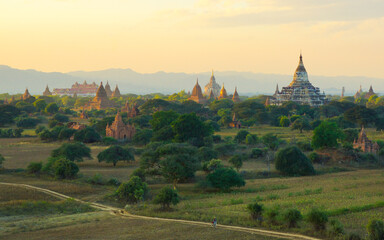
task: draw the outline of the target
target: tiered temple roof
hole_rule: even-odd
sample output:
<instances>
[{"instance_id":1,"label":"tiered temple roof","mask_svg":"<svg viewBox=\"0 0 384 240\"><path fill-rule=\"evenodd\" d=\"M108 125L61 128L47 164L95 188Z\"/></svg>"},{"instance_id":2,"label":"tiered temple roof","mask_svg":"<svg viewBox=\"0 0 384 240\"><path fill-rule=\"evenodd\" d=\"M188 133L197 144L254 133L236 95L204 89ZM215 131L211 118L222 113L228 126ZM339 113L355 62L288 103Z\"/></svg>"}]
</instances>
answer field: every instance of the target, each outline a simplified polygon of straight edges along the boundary
<instances>
[{"instance_id":1,"label":"tiered temple roof","mask_svg":"<svg viewBox=\"0 0 384 240\"><path fill-rule=\"evenodd\" d=\"M111 97L112 95L112 91L110 87L108 80L107 83L105 86L105 90L107 94L108 97Z\"/></svg>"},{"instance_id":2,"label":"tiered temple roof","mask_svg":"<svg viewBox=\"0 0 384 240\"><path fill-rule=\"evenodd\" d=\"M118 86L119 85L116 85L115 89L112 94L111 96L114 98L120 98L121 96Z\"/></svg>"},{"instance_id":3,"label":"tiered temple roof","mask_svg":"<svg viewBox=\"0 0 384 240\"><path fill-rule=\"evenodd\" d=\"M51 96L52 94L49 89L48 85L47 84L45 91L43 92L43 96Z\"/></svg>"},{"instance_id":4,"label":"tiered temple roof","mask_svg":"<svg viewBox=\"0 0 384 240\"><path fill-rule=\"evenodd\" d=\"M219 99L223 99L228 98L227 92L224 86L224 84L223 82L222 88L220 92L220 94L218 98Z\"/></svg>"},{"instance_id":5,"label":"tiered temple roof","mask_svg":"<svg viewBox=\"0 0 384 240\"><path fill-rule=\"evenodd\" d=\"M22 96L22 100L26 100L31 97L32 97L29 92L27 88L26 88L25 92Z\"/></svg>"},{"instance_id":6,"label":"tiered temple roof","mask_svg":"<svg viewBox=\"0 0 384 240\"><path fill-rule=\"evenodd\" d=\"M112 101L110 100L109 99L103 85L102 81L96 93L96 96L88 103L87 108L88 109L99 109L97 110L104 109L114 107L114 105Z\"/></svg>"},{"instance_id":7,"label":"tiered temple roof","mask_svg":"<svg viewBox=\"0 0 384 240\"><path fill-rule=\"evenodd\" d=\"M194 87L190 98L188 99L194 101L198 103L202 104L206 103L206 98L203 96L201 88L198 82L198 78Z\"/></svg>"},{"instance_id":8,"label":"tiered temple roof","mask_svg":"<svg viewBox=\"0 0 384 240\"><path fill-rule=\"evenodd\" d=\"M365 132L364 127L362 127L361 131L359 134L359 135L358 139L355 139L353 143L353 148L357 149L361 149L361 151L366 152L372 153L376 154L378 152L379 148L378 144L376 142L374 143L370 140L368 138Z\"/></svg>"},{"instance_id":9,"label":"tiered temple roof","mask_svg":"<svg viewBox=\"0 0 384 240\"><path fill-rule=\"evenodd\" d=\"M131 140L133 137L136 131L134 126L129 124L125 124L123 121L121 116L119 112L115 115L115 119L114 121L110 126L109 123L106 127L106 136L108 137L112 137L119 140Z\"/></svg>"},{"instance_id":10,"label":"tiered temple roof","mask_svg":"<svg viewBox=\"0 0 384 240\"><path fill-rule=\"evenodd\" d=\"M210 82L205 86L204 91L205 95L208 96L209 96L211 91L212 91L215 97L218 96L219 96L220 90L220 86L216 81L213 70L212 69L212 74L210 80Z\"/></svg>"},{"instance_id":11,"label":"tiered temple roof","mask_svg":"<svg viewBox=\"0 0 384 240\"><path fill-rule=\"evenodd\" d=\"M241 101L237 91L237 87L235 87L235 91L232 98L233 102L236 102L234 103L239 102Z\"/></svg>"},{"instance_id":12,"label":"tiered temple roof","mask_svg":"<svg viewBox=\"0 0 384 240\"><path fill-rule=\"evenodd\" d=\"M369 89L368 93L365 94L364 98L368 99L372 96L375 95L375 92L373 91L372 84Z\"/></svg>"}]
</instances>

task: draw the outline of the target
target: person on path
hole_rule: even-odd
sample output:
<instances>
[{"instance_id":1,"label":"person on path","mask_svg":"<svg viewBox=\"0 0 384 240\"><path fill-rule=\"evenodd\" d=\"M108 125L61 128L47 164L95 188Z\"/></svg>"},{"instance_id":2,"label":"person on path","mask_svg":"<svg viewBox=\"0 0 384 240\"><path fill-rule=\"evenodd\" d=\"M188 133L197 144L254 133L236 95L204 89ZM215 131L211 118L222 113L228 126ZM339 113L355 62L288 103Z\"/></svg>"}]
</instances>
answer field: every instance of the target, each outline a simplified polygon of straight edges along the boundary
<instances>
[{"instance_id":1,"label":"person on path","mask_svg":"<svg viewBox=\"0 0 384 240\"><path fill-rule=\"evenodd\" d=\"M215 217L212 223L213 227L216 228L217 222L217 221L216 217Z\"/></svg>"}]
</instances>

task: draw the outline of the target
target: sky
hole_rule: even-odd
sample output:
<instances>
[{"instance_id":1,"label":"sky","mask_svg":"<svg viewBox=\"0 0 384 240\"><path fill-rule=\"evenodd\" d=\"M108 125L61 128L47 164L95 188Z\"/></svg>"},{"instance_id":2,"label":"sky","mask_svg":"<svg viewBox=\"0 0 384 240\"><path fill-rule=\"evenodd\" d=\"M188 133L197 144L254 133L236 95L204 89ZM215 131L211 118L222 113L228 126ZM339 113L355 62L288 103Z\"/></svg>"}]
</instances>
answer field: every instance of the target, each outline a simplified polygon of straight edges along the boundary
<instances>
[{"instance_id":1,"label":"sky","mask_svg":"<svg viewBox=\"0 0 384 240\"><path fill-rule=\"evenodd\" d=\"M310 75L338 76L362 76L384 78L384 0L224 0L19 0L0 0L0 64L22 69L33 69L50 72L89 71L113 68L129 68L142 73L150 73L160 71L189 73L214 71L246 71L258 73L293 74L297 64L300 51L302 51L305 65Z\"/></svg>"}]
</instances>

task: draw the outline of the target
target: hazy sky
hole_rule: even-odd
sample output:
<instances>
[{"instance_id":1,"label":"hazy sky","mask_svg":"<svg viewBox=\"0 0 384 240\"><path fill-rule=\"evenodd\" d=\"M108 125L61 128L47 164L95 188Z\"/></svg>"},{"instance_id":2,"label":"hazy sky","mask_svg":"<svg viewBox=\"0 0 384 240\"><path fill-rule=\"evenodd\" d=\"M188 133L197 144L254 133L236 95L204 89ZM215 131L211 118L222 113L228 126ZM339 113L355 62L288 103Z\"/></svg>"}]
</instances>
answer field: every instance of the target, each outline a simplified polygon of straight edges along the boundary
<instances>
[{"instance_id":1,"label":"hazy sky","mask_svg":"<svg viewBox=\"0 0 384 240\"><path fill-rule=\"evenodd\" d=\"M297 64L299 52L302 48L305 65L310 75L360 75L384 78L384 0L135 0L0 0L0 64L23 69L31 68L44 71L53 71L98 70L109 68L129 68L142 73L159 71L188 73L208 71L213 68L218 71L231 70L283 74L292 74Z\"/></svg>"}]
</instances>

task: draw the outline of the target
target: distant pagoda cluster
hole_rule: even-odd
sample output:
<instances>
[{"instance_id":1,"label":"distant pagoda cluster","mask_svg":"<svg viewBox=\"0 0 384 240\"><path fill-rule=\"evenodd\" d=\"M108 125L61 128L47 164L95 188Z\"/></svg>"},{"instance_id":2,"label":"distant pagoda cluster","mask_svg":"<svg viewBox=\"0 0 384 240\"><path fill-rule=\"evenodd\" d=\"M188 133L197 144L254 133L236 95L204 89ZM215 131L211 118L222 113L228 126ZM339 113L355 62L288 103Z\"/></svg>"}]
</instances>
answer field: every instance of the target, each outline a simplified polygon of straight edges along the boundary
<instances>
[{"instance_id":1,"label":"distant pagoda cluster","mask_svg":"<svg viewBox=\"0 0 384 240\"><path fill-rule=\"evenodd\" d=\"M82 84L80 84L77 82L74 84L73 84L71 88L54 88L52 94L55 95L63 96L66 95L71 96L75 95L80 96L95 96L96 93L98 88L97 84L94 81L92 84L88 84L85 80Z\"/></svg>"},{"instance_id":2,"label":"distant pagoda cluster","mask_svg":"<svg viewBox=\"0 0 384 240\"><path fill-rule=\"evenodd\" d=\"M309 105L315 107L321 106L327 103L328 101L324 92L322 94L319 88L314 86L310 83L308 79L308 75L303 63L302 55L300 54L299 64L294 74L293 80L288 87L283 87L280 92L277 84L276 90L273 96L267 99L265 105L281 105L285 102L291 101L300 104L305 105L303 104Z\"/></svg>"},{"instance_id":3,"label":"distant pagoda cluster","mask_svg":"<svg viewBox=\"0 0 384 240\"><path fill-rule=\"evenodd\" d=\"M211 76L210 81L205 87L204 90L204 94L199 84L198 79L192 91L191 95L189 99L198 103L203 104L207 103L209 101L224 99L231 99L235 102L240 102L240 98L236 87L234 93L232 96L228 96L228 95L223 83L221 89L220 86L216 81L213 71Z\"/></svg>"},{"instance_id":4,"label":"distant pagoda cluster","mask_svg":"<svg viewBox=\"0 0 384 240\"><path fill-rule=\"evenodd\" d=\"M354 98L356 99L361 98L368 99L372 96L377 94L373 91L372 84L370 87L368 92L364 93L362 89L362 87L360 84L360 89L355 93Z\"/></svg>"}]
</instances>

